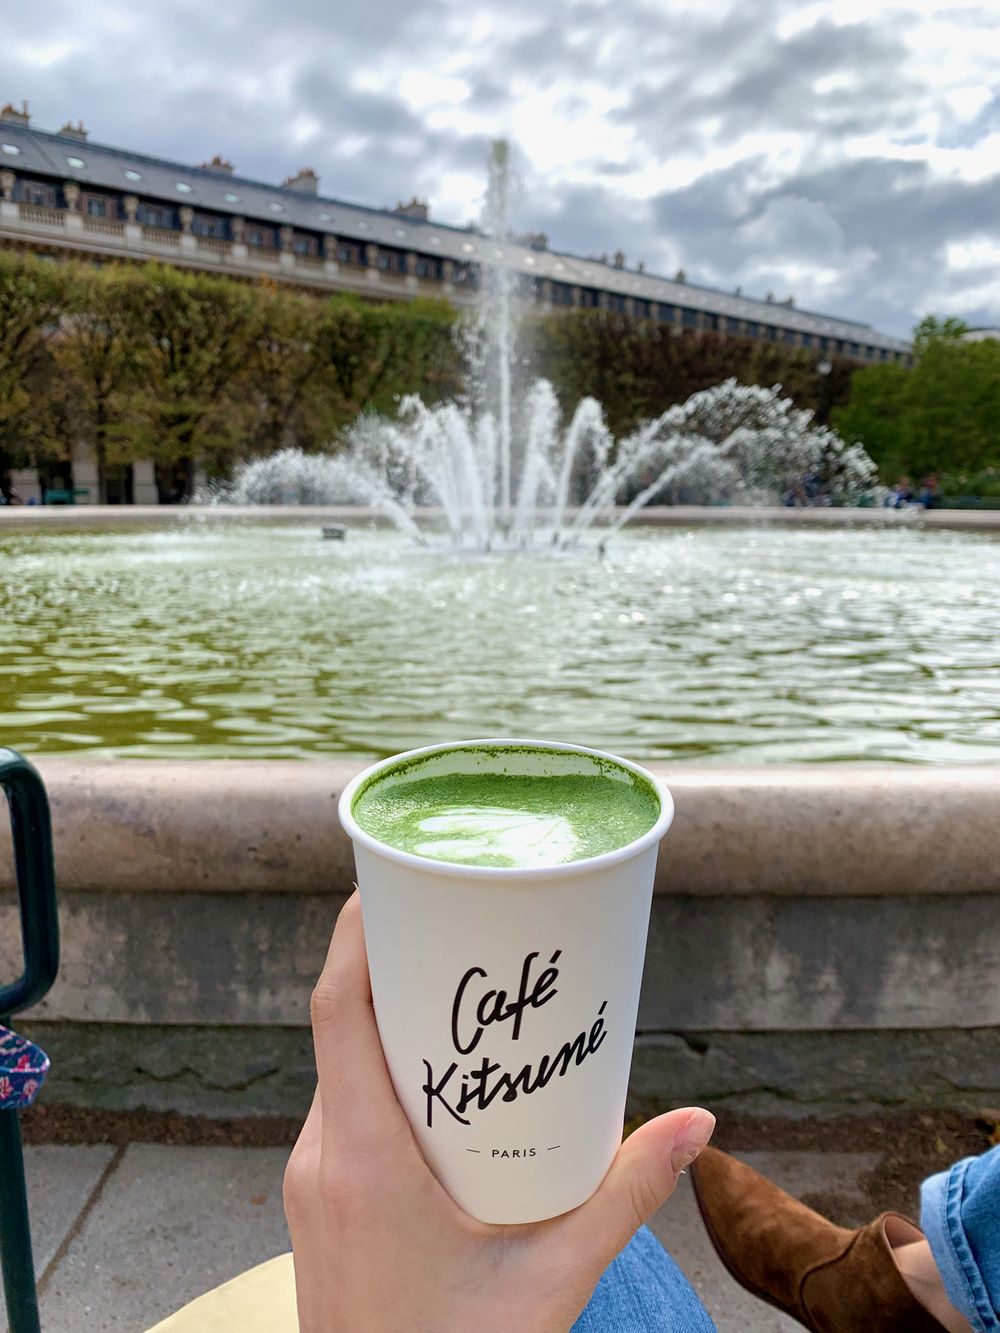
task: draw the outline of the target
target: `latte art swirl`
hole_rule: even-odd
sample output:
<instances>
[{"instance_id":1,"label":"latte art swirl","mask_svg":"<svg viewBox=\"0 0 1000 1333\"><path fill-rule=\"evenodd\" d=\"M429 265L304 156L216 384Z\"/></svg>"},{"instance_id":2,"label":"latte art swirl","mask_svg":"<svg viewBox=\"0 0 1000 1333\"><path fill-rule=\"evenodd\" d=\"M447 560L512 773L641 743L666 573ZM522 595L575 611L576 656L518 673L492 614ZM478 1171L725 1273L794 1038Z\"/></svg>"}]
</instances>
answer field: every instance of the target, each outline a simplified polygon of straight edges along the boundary
<instances>
[{"instance_id":1,"label":"latte art swirl","mask_svg":"<svg viewBox=\"0 0 1000 1333\"><path fill-rule=\"evenodd\" d=\"M519 866L543 866L559 864L575 859L579 839L566 816L495 807L460 806L417 820L417 831L433 836L422 842L414 842L413 849L418 855L456 862L481 863L487 859L507 862Z\"/></svg>"}]
</instances>

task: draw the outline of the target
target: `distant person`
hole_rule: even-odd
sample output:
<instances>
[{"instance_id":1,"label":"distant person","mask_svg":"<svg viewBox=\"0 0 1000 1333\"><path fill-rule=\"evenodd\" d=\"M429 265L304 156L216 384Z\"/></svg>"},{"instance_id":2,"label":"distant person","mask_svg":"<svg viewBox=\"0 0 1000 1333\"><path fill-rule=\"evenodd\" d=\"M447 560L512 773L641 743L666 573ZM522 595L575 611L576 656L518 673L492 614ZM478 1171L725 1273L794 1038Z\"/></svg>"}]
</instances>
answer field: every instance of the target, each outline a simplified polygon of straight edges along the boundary
<instances>
[{"instance_id":1,"label":"distant person","mask_svg":"<svg viewBox=\"0 0 1000 1333\"><path fill-rule=\"evenodd\" d=\"M927 509L941 507L940 484L938 474L928 474L921 483L921 488L917 501Z\"/></svg>"},{"instance_id":2,"label":"distant person","mask_svg":"<svg viewBox=\"0 0 1000 1333\"><path fill-rule=\"evenodd\" d=\"M903 474L889 491L884 503L886 507L898 509L904 508L913 502L914 498L912 486L908 477Z\"/></svg>"}]
</instances>

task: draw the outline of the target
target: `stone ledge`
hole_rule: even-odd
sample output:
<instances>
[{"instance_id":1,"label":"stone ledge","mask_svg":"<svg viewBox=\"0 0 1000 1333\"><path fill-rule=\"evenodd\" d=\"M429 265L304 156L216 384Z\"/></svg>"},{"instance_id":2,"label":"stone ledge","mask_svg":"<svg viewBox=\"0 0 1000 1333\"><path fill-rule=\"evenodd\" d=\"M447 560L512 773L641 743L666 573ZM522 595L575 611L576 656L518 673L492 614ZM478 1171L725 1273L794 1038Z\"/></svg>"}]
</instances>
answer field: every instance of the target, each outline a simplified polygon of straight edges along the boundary
<instances>
[{"instance_id":1,"label":"stone ledge","mask_svg":"<svg viewBox=\"0 0 1000 1333\"><path fill-rule=\"evenodd\" d=\"M292 524L339 521L354 524L375 523L383 528L393 526L379 510L362 506L280 505L243 506L139 505L108 506L84 504L69 506L0 506L0 531L51 527L61 529L120 528L220 521ZM728 526L783 526L805 528L899 527L984 532L1000 532L1000 510L946 509L925 510L918 506L904 510L877 508L797 508L781 506L646 506L630 522L630 526L679 527ZM429 508L420 512L431 523L442 511Z\"/></svg>"},{"instance_id":2,"label":"stone ledge","mask_svg":"<svg viewBox=\"0 0 1000 1333\"><path fill-rule=\"evenodd\" d=\"M716 897L659 895L653 902L638 1025L641 1033L672 1031L780 1031L963 1028L1000 1025L1000 935L996 930L997 898L982 895L864 898ZM63 954L58 981L33 1012L43 1019L140 1025L299 1026L308 1023L310 994L323 962L341 899L328 894L138 893L82 891L64 896L61 911ZM0 906L0 977L18 974L19 942L14 906Z\"/></svg>"},{"instance_id":3,"label":"stone ledge","mask_svg":"<svg viewBox=\"0 0 1000 1333\"><path fill-rule=\"evenodd\" d=\"M703 896L873 897L1000 893L996 841L1000 820L1000 775L990 766L920 767L860 764L738 767L652 764L674 792L678 812L661 854L656 887L660 894ZM342 893L354 880L353 850L336 817L336 802L345 784L363 765L357 762L324 762L79 760L41 757L36 762L48 786L53 810L58 881L61 891ZM13 876L6 847L0 849L0 890L9 887Z\"/></svg>"},{"instance_id":4,"label":"stone ledge","mask_svg":"<svg viewBox=\"0 0 1000 1333\"><path fill-rule=\"evenodd\" d=\"M746 1114L791 1116L937 1108L975 1112L996 1104L1000 1090L1000 1028L967 1030L764 1033L719 1032L643 1033L636 1038L628 1114L651 1114L676 1104L704 1104ZM211 1116L305 1116L316 1080L310 1029L137 1026L31 1021L21 1026L52 1058L53 1069L42 1098L46 1101L103 1110L159 1110Z\"/></svg>"}]
</instances>

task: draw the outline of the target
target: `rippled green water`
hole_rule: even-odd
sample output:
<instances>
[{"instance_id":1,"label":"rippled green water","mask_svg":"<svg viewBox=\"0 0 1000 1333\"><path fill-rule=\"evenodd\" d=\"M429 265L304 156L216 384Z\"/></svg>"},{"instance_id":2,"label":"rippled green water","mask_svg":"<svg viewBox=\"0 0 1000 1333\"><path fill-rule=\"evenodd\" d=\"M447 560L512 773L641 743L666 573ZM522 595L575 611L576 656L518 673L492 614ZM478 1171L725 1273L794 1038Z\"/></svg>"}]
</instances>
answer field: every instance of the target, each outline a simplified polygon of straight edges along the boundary
<instances>
[{"instance_id":1,"label":"rippled green water","mask_svg":"<svg viewBox=\"0 0 1000 1333\"><path fill-rule=\"evenodd\" d=\"M1000 760L1000 543L972 535L902 531L640 530L624 535L602 562L591 549L558 559L452 557L425 553L388 534L352 532L344 544L320 540L317 528L196 525L185 530L0 536L0 737L30 752L90 752L134 756L301 757L381 755L437 739L507 734L572 739L640 757L756 761L876 759L993 762Z\"/></svg>"}]
</instances>

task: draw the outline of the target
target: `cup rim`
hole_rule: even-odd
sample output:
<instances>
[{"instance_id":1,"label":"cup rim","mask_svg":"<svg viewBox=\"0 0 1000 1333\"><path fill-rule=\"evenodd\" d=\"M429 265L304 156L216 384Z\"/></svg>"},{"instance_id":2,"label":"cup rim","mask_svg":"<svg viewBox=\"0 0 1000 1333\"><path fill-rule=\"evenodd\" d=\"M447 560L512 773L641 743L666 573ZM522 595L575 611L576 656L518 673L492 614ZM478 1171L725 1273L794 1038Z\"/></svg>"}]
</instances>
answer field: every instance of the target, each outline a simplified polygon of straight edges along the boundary
<instances>
[{"instance_id":1,"label":"cup rim","mask_svg":"<svg viewBox=\"0 0 1000 1333\"><path fill-rule=\"evenodd\" d=\"M399 864L445 877L506 882L560 879L606 868L636 856L661 840L671 825L675 809L672 794L664 782L646 768L612 753L567 742L511 737L489 737L453 742L442 742L401 752L366 767L347 784L338 800L338 815L341 826L354 843ZM624 846L586 858L543 867L512 867L484 866L441 860L406 852L376 838L361 827L354 818L351 807L359 787L381 771L414 758L441 752L486 746L517 747L581 754L609 761L636 774L651 785L660 802L660 813L650 829Z\"/></svg>"}]
</instances>

